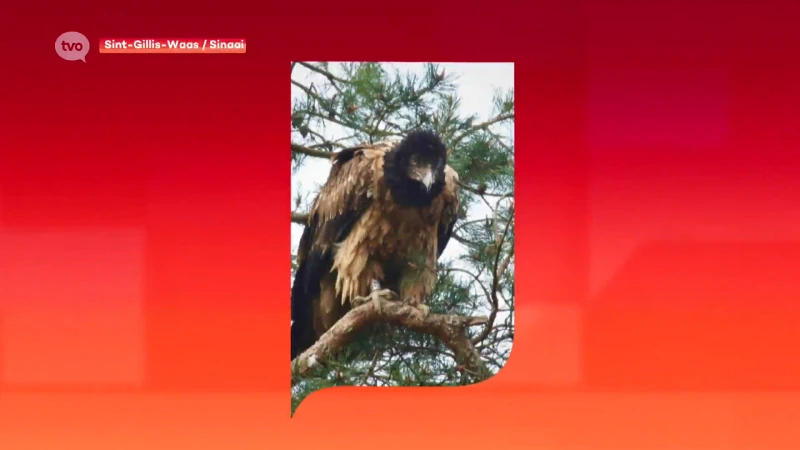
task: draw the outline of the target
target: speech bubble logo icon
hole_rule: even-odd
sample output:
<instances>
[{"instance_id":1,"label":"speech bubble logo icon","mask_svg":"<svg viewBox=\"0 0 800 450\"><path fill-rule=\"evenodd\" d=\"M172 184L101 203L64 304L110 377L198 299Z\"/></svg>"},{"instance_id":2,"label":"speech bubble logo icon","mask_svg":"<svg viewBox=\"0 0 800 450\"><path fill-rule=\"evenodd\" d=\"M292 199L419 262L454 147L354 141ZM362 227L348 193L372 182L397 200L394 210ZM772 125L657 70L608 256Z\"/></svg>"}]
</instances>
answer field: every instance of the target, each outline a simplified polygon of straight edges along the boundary
<instances>
[{"instance_id":1,"label":"speech bubble logo icon","mask_svg":"<svg viewBox=\"0 0 800 450\"><path fill-rule=\"evenodd\" d=\"M86 62L85 58L90 48L89 40L81 33L73 31L62 33L56 40L55 45L56 53L63 59L69 61L81 61Z\"/></svg>"}]
</instances>

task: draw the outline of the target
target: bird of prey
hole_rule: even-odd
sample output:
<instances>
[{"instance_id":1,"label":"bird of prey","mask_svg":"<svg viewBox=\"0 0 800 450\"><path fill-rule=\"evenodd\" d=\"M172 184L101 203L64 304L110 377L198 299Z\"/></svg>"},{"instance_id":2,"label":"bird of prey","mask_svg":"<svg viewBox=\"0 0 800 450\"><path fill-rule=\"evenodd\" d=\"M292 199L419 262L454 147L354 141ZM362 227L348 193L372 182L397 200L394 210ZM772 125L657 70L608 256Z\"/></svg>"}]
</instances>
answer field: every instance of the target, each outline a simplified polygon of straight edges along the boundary
<instances>
[{"instance_id":1,"label":"bird of prey","mask_svg":"<svg viewBox=\"0 0 800 450\"><path fill-rule=\"evenodd\" d=\"M459 210L458 175L447 163L448 151L438 134L429 130L410 131L401 141L384 142L345 149L335 154L328 178L313 203L297 252L297 268L291 294L292 323L291 342L292 359L310 347L350 309L354 298L369 296L386 289L394 292L407 303L417 307L426 315L428 310L424 303L434 288L437 277L437 261L449 242Z\"/></svg>"}]
</instances>

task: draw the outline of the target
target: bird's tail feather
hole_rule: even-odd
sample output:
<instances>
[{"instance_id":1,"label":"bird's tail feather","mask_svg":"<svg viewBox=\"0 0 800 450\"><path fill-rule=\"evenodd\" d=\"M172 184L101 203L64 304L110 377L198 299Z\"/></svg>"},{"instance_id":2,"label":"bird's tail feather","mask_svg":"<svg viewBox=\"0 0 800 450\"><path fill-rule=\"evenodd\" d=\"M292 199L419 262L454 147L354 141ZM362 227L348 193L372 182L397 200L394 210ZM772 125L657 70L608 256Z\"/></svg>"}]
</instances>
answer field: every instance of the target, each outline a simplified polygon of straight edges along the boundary
<instances>
[{"instance_id":1,"label":"bird's tail feather","mask_svg":"<svg viewBox=\"0 0 800 450\"><path fill-rule=\"evenodd\" d=\"M296 272L291 294L291 360L313 345L316 339L313 326L313 292L308 288L313 282L309 276L308 260L304 260L299 266Z\"/></svg>"}]
</instances>

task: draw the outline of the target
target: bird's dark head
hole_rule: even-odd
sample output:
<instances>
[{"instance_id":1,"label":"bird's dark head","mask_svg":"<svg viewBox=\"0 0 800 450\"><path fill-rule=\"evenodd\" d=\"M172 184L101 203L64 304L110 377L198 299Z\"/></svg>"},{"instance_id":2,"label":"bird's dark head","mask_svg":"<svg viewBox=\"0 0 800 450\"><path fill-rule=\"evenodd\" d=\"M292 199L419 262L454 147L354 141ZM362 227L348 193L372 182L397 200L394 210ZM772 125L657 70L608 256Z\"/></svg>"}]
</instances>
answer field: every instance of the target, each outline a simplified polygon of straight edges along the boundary
<instances>
[{"instance_id":1,"label":"bird's dark head","mask_svg":"<svg viewBox=\"0 0 800 450\"><path fill-rule=\"evenodd\" d=\"M384 176L396 201L403 206L420 207L430 205L434 198L440 194L444 186L444 173L447 162L447 149L437 133L429 130L417 130L411 132L392 150L386 154L384 161Z\"/></svg>"}]
</instances>

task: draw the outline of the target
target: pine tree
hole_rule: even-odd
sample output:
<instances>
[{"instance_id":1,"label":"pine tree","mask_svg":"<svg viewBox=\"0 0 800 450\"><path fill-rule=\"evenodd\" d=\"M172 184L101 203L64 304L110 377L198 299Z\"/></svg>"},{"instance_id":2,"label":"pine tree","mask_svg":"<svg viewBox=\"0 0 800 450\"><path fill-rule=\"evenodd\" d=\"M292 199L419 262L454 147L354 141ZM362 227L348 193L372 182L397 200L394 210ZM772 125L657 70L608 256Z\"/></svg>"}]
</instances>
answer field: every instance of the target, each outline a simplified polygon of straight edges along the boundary
<instances>
[{"instance_id":1,"label":"pine tree","mask_svg":"<svg viewBox=\"0 0 800 450\"><path fill-rule=\"evenodd\" d=\"M292 143L293 173L314 160L326 165L330 153L349 146L401 137L411 128L426 127L439 132L450 151L449 164L459 173L463 206L451 244L440 260L439 278L434 294L428 301L432 313L489 316L490 325L469 329L474 344L491 374L499 371L508 359L514 332L514 144L513 137L514 103L513 90L496 92L493 104L486 105L488 119L460 113L460 100L456 93L458 79L436 64L424 64L424 75L397 71L381 63L298 63L292 63L292 90L299 92L292 104ZM293 380L292 411L309 392L331 386L449 386L470 384L480 379L456 362L451 351L435 337L384 323L376 323L343 350L338 360L330 361ZM293 221L301 225L314 194L314 187L299 187L293 203ZM292 276L296 267L292 255Z\"/></svg>"}]
</instances>

